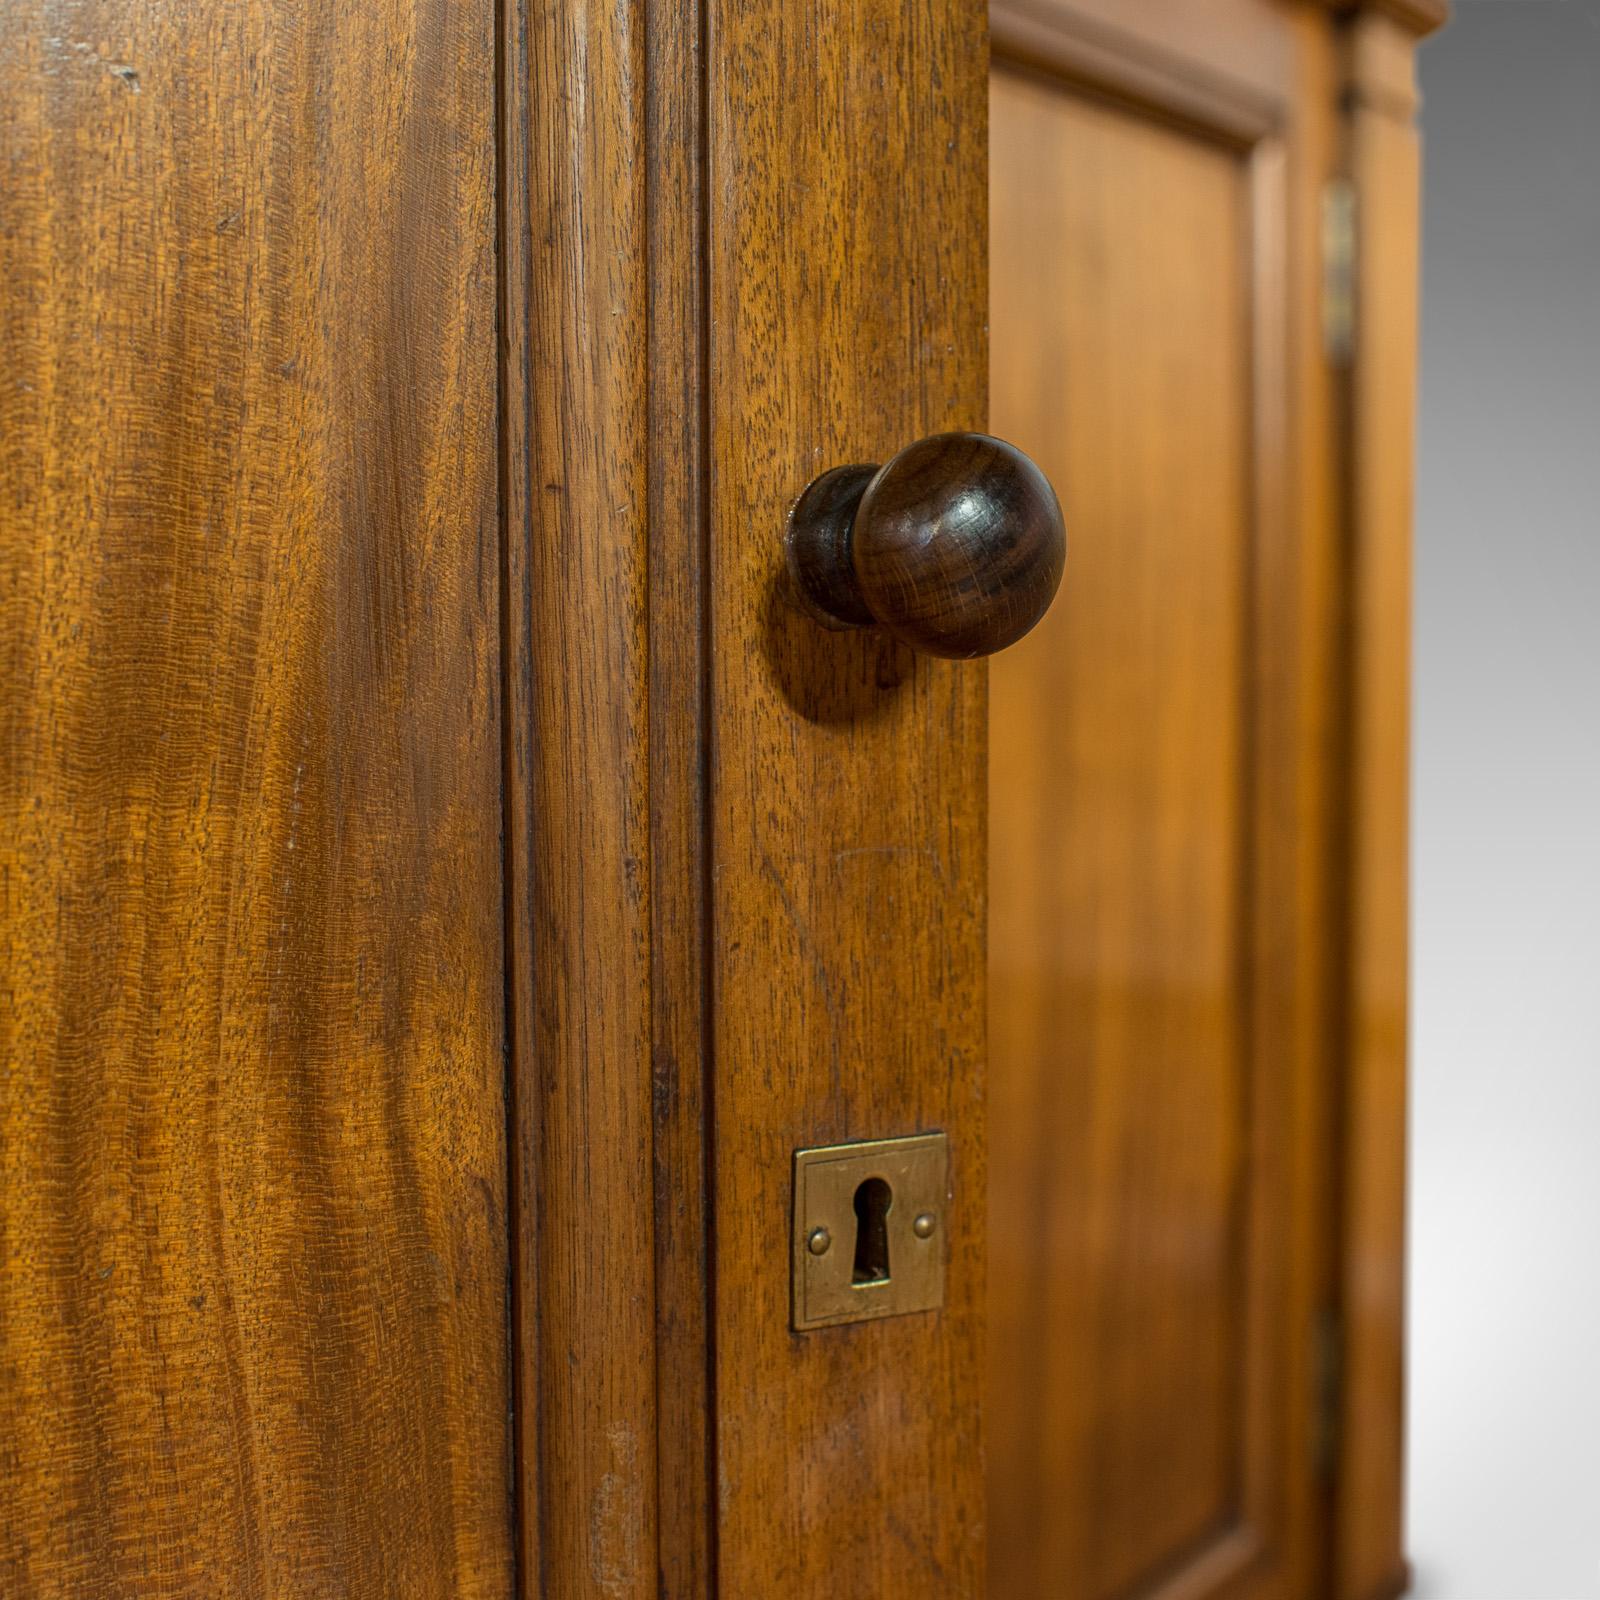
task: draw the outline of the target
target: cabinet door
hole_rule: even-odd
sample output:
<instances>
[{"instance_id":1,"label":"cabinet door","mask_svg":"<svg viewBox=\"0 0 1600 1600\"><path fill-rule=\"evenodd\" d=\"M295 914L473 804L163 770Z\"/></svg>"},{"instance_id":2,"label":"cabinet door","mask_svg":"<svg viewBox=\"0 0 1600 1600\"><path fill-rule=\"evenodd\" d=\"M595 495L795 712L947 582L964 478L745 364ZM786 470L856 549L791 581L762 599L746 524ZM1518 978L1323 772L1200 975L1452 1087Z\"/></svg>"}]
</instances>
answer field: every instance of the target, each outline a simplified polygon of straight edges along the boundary
<instances>
[{"instance_id":1,"label":"cabinet door","mask_svg":"<svg viewBox=\"0 0 1600 1600\"><path fill-rule=\"evenodd\" d=\"M1080 1597L1268 1595L1307 1600L1319 1583L1318 1345L1332 1237L1332 1055L1326 1030L1331 795L1320 742L1333 709L1330 379L1318 342L1320 188L1334 155L1330 25L1321 11L1238 1L1203 7L1045 5L999 12L991 95L992 426L1038 456L1061 491L1071 539L1068 578L1053 614L992 668L990 765L991 1594Z\"/></svg>"},{"instance_id":2,"label":"cabinet door","mask_svg":"<svg viewBox=\"0 0 1600 1600\"><path fill-rule=\"evenodd\" d=\"M511 963L532 1030L517 1052L518 1148L536 1152L537 1228L522 1232L522 1392L540 1407L523 1415L522 1528L538 1527L551 1595L972 1596L983 1592L983 809L985 666L919 655L880 632L824 629L784 597L784 521L798 494L825 468L883 460L926 434L982 427L986 408L984 0L685 0L681 5L531 8L527 54L531 232L528 703L511 707L535 776L526 922L533 963ZM945 1268L941 1306L866 1322L798 1331L792 1303L795 1151L935 1131L949 1142L935 1243Z\"/></svg>"},{"instance_id":3,"label":"cabinet door","mask_svg":"<svg viewBox=\"0 0 1600 1600\"><path fill-rule=\"evenodd\" d=\"M990 1086L989 1497L992 1594L1374 1600L1403 1590L1399 1465L1404 1098L1407 506L1416 274L1412 46L1443 14L1431 0L1366 9L1244 0L996 0L991 88L991 426L1035 455L1062 493L1072 545L1062 599L1037 631L993 666L990 720Z\"/></svg>"},{"instance_id":4,"label":"cabinet door","mask_svg":"<svg viewBox=\"0 0 1600 1600\"><path fill-rule=\"evenodd\" d=\"M980 1337L983 1313L983 777L985 665L919 655L879 631L828 632L782 598L782 531L793 498L823 468L884 460L924 435L984 425L986 342L983 265L985 22L982 3L887 0L713 0L708 102L708 616L710 629L711 1083L717 1523L725 1595L922 1597L979 1593L983 1569ZM945 1256L945 1293L939 1310L796 1333L790 1287L795 1150L930 1131L946 1134L950 1167L935 1245Z\"/></svg>"},{"instance_id":5,"label":"cabinet door","mask_svg":"<svg viewBox=\"0 0 1600 1600\"><path fill-rule=\"evenodd\" d=\"M9 1597L505 1596L511 1592L501 876L493 7L484 0L258 0L223 6L39 1L0 14L0 328L0 1329L0 1591Z\"/></svg>"}]
</instances>

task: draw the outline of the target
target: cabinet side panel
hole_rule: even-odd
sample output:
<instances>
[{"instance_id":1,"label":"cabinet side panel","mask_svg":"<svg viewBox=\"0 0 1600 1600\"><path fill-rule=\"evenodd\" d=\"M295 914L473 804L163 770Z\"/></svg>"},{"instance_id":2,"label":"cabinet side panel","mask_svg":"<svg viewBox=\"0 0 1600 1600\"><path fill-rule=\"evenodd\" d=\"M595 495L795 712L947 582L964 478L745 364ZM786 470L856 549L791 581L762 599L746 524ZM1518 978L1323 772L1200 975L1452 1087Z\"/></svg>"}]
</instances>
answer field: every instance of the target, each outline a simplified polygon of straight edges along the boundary
<instances>
[{"instance_id":1,"label":"cabinet side panel","mask_svg":"<svg viewBox=\"0 0 1600 1600\"><path fill-rule=\"evenodd\" d=\"M309 10L272 0L219 8L107 1L10 5L0 17L0 319L7 366L0 398L0 1492L0 1590L9 1595L504 1596L510 1588L495 352L495 13L487 0L330 0Z\"/></svg>"},{"instance_id":2,"label":"cabinet side panel","mask_svg":"<svg viewBox=\"0 0 1600 1600\"><path fill-rule=\"evenodd\" d=\"M1403 1550L1403 1375L1408 936L1408 776L1413 428L1416 362L1419 176L1411 34L1383 15L1362 15L1348 26L1348 169L1357 202L1356 332L1349 383L1350 631L1350 780L1349 932L1343 1291L1345 1332L1336 1591L1341 1600L1387 1600L1408 1582Z\"/></svg>"}]
</instances>

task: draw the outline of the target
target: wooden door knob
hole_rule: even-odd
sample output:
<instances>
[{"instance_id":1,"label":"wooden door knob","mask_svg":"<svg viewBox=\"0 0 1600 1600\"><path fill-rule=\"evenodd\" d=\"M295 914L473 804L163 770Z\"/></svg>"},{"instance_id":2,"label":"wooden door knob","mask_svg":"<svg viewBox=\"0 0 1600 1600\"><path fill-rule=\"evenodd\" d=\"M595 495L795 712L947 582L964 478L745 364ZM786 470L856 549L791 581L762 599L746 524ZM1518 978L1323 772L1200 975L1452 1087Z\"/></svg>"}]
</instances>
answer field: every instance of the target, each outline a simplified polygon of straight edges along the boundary
<instances>
[{"instance_id":1,"label":"wooden door knob","mask_svg":"<svg viewBox=\"0 0 1600 1600\"><path fill-rule=\"evenodd\" d=\"M1042 618L1059 586L1065 558L1065 530L1058 500L1044 474L1024 453L999 439L976 433L946 433L918 440L883 464L836 467L815 479L794 504L786 534L786 556L792 594L823 625L837 629L878 626L918 651L958 660L991 654L1016 642Z\"/></svg>"}]
</instances>

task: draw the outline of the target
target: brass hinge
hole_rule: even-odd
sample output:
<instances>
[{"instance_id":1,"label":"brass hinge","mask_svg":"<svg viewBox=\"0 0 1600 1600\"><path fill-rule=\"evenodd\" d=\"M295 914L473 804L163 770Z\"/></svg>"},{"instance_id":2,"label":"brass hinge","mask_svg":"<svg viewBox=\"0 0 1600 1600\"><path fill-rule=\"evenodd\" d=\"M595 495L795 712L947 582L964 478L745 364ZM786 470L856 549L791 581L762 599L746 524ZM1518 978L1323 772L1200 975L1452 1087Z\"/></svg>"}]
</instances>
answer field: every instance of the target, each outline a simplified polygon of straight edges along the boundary
<instances>
[{"instance_id":1,"label":"brass hinge","mask_svg":"<svg viewBox=\"0 0 1600 1600\"><path fill-rule=\"evenodd\" d=\"M1332 1482L1337 1472L1343 1416L1344 1356L1344 1332L1342 1318L1333 1309L1324 1309L1317 1314L1313 1330L1313 1380L1311 1444L1313 1459L1318 1475L1325 1482Z\"/></svg>"},{"instance_id":2,"label":"brass hinge","mask_svg":"<svg viewBox=\"0 0 1600 1600\"><path fill-rule=\"evenodd\" d=\"M1348 364L1353 356L1355 336L1357 220L1355 187L1349 180L1340 178L1327 181L1322 194L1322 244L1323 268L1322 313L1324 349L1329 360L1340 367Z\"/></svg>"}]
</instances>

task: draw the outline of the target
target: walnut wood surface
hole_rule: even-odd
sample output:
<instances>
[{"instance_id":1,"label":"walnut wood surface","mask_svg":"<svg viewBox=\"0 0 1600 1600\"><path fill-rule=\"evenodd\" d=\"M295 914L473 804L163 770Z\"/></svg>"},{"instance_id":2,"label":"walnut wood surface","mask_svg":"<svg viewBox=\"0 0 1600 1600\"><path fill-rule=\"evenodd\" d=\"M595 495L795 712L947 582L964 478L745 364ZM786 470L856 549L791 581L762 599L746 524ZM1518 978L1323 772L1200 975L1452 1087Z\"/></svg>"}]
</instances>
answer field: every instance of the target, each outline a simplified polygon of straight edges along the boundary
<instances>
[{"instance_id":1,"label":"walnut wood surface","mask_svg":"<svg viewBox=\"0 0 1600 1600\"><path fill-rule=\"evenodd\" d=\"M227 11L35 2L0 18L0 327L0 1353L0 1592L25 1596L510 1594L552 1596L926 1596L983 1592L983 669L920 658L885 636L823 637L778 595L787 501L831 461L880 461L920 434L986 426L982 7L865 0L544 8L254 1ZM1079 96L1016 160L1010 242L1048 303L996 286L1014 373L1066 342L1052 379L1001 391L996 416L1070 417L1060 486L1152 519L1095 553L1088 592L1027 643L996 703L997 948L1023 987L997 985L996 1072L1027 1033L1093 1070L999 1083L996 1245L1079 1264L999 1328L1000 1430L1023 1421L1034 1459L997 1434L996 1594L1060 1557L1092 1596L1134 1573L1156 1594L1307 1600L1339 1541L1342 1600L1395 1581L1403 1000L1403 490L1415 208L1406 45L1385 21L1352 25L1351 161L1381 232L1360 291L1374 316L1347 398L1355 492L1340 524L1328 374L1316 363L1316 187L1332 166L1334 79L1324 10L1018 0L1034 94ZM942 1312L799 1336L788 1329L788 1182L794 1147L932 1128L951 1134L948 1301ZM1315 1478L1316 1326L1343 1298L1353 1337L1337 1533ZM1054 238L1037 196L1058 159L1090 185L1079 214L1130 234ZM1327 1141L1350 1046L1341 1240ZM1046 995L1064 953L1083 955L1082 981Z\"/></svg>"},{"instance_id":2,"label":"walnut wood surface","mask_svg":"<svg viewBox=\"0 0 1600 1600\"><path fill-rule=\"evenodd\" d=\"M0 1183L0 1591L9 1597L506 1596L511 1586L496 544L494 14L483 0L174 7L128 3L10 5L0 17L0 327Z\"/></svg>"},{"instance_id":3,"label":"walnut wood surface","mask_svg":"<svg viewBox=\"0 0 1600 1600\"><path fill-rule=\"evenodd\" d=\"M646 9L649 274L649 546L651 984L655 1181L658 1569L661 1600L695 1600L718 1592L714 1540L714 1411L709 1340L711 1329L708 1052L708 968L706 778L709 731L707 698L705 348L703 17L695 0Z\"/></svg>"},{"instance_id":4,"label":"walnut wood surface","mask_svg":"<svg viewBox=\"0 0 1600 1600\"><path fill-rule=\"evenodd\" d=\"M656 1594L656 1343L653 1224L650 799L647 628L649 441L647 107L642 77L643 7L528 6L524 38L527 89L529 260L528 774L531 833L526 890L529 965L510 974L531 1019L529 1052L513 1062L517 1160L533 1194L519 1239L518 1309L522 1521L537 1524L539 1568L524 1571L524 1591L559 1600L641 1600Z\"/></svg>"},{"instance_id":5,"label":"walnut wood surface","mask_svg":"<svg viewBox=\"0 0 1600 1600\"><path fill-rule=\"evenodd\" d=\"M882 635L827 635L783 601L781 532L793 495L832 462L883 461L910 438L982 425L985 399L984 144L986 55L982 4L884 0L711 0L707 8L710 774L716 1473L720 1594L906 1600L983 1592L984 1540L980 1430L983 1209L982 790L985 668L922 657ZM799 1147L939 1129L950 1135L949 1265L943 1311L798 1334L790 1330L788 1247L792 1151Z\"/></svg>"},{"instance_id":6,"label":"walnut wood surface","mask_svg":"<svg viewBox=\"0 0 1600 1600\"><path fill-rule=\"evenodd\" d=\"M1339 700L1333 385L1318 355L1318 196L1333 156L1332 39L1323 14L1228 2L1182 23L1166 7L1028 6L1029 19L1082 12L1046 53L1033 33L1025 71L996 70L992 122L993 427L1034 455L1058 489L1073 537L1072 572L1053 613L991 668L991 1094L990 1593L1305 1599L1326 1591L1326 1523L1316 1452L1316 1371L1335 1237L1331 1151L1337 1066L1326 1022L1337 978L1328 875L1339 781L1326 737ZM1214 24L1235 41L1231 79L1217 72Z\"/></svg>"},{"instance_id":7,"label":"walnut wood surface","mask_svg":"<svg viewBox=\"0 0 1600 1600\"><path fill-rule=\"evenodd\" d=\"M1065 559L1065 535L1058 501L1039 468L1012 445L980 433L941 434L909 444L879 468L849 467L824 474L805 491L791 512L784 546L796 598L828 627L874 625L915 650L959 660L988 655L1012 645L1038 623L1057 592Z\"/></svg>"}]
</instances>

